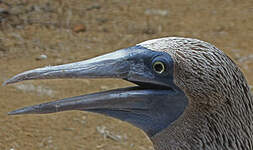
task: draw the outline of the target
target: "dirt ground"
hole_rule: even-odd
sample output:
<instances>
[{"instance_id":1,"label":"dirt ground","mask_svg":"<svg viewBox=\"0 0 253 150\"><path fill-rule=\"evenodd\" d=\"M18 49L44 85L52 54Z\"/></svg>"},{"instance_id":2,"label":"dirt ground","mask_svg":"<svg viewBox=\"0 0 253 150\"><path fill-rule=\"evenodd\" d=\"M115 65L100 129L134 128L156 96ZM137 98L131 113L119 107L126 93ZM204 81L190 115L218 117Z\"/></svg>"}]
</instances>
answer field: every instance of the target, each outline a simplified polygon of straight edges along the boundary
<instances>
[{"instance_id":1,"label":"dirt ground","mask_svg":"<svg viewBox=\"0 0 253 150\"><path fill-rule=\"evenodd\" d=\"M83 60L122 48L128 47L149 39L170 36L178 36L198 38L210 42L226 52L242 69L249 83L253 86L253 0L247 0L162 0L36 0L1 0L0 6L0 83L12 76L26 70L49 65L54 65ZM128 86L131 84L120 80L96 79L98 80L63 80L31 81L0 87L0 150L130 150L152 150L152 144L142 131L126 123L104 116L78 111L66 112L44 115L7 116L8 112L24 106L50 101L57 99L105 90Z\"/></svg>"}]
</instances>

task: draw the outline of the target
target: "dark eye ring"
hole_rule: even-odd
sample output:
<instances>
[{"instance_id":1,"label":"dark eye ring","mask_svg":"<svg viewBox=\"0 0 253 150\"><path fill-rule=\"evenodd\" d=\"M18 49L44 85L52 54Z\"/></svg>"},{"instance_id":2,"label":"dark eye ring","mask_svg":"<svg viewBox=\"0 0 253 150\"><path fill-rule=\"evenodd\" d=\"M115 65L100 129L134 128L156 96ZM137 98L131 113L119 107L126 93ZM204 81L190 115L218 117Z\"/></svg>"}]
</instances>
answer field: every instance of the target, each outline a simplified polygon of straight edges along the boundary
<instances>
[{"instance_id":1,"label":"dark eye ring","mask_svg":"<svg viewBox=\"0 0 253 150\"><path fill-rule=\"evenodd\" d=\"M165 67L166 68L164 63L160 61L156 61L153 65L153 69L156 73L161 74L165 71Z\"/></svg>"}]
</instances>

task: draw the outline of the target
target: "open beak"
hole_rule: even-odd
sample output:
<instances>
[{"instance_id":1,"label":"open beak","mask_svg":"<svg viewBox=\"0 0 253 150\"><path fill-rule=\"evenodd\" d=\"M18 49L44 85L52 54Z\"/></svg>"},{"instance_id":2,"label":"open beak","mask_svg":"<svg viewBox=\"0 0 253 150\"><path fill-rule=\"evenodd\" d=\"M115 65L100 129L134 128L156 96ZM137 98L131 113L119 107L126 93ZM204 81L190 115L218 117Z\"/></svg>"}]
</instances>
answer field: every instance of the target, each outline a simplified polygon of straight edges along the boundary
<instances>
[{"instance_id":1,"label":"open beak","mask_svg":"<svg viewBox=\"0 0 253 150\"><path fill-rule=\"evenodd\" d=\"M4 82L4 85L12 83L19 82L24 80L43 79L70 78L121 78L130 81L140 83L149 83L154 77L144 63L147 58L144 53L151 53L150 50L144 49L141 47L136 46L120 50L100 56L88 60L67 64L56 66L50 66L36 69L24 72L17 75ZM144 87L132 87L128 88L120 89L75 97L37 105L16 110L9 113L11 115L21 114L50 113L68 110L115 110L127 111L138 110L148 110L147 102L149 97L163 93L163 90L149 90Z\"/></svg>"},{"instance_id":2,"label":"open beak","mask_svg":"<svg viewBox=\"0 0 253 150\"><path fill-rule=\"evenodd\" d=\"M156 53L156 52L146 49L140 46L134 46L97 57L84 61L62 65L56 66L50 66L27 71L17 75L4 82L4 85L25 80L40 79L72 78L121 78L140 85L135 87L125 88L85 95L69 98L47 103L26 107L10 112L9 115L26 114L36 114L51 113L69 110L82 110L104 114L129 122L145 130L149 130L149 126L145 129L148 121L152 122L152 119L161 117L160 112L160 108L167 107L164 109L171 109L172 116L178 116L177 106L182 109L180 105L174 106L176 105L166 106L170 103L164 100L170 96L174 98L170 100L172 104L180 98L171 88L167 87L155 77L150 66L149 62Z\"/></svg>"}]
</instances>

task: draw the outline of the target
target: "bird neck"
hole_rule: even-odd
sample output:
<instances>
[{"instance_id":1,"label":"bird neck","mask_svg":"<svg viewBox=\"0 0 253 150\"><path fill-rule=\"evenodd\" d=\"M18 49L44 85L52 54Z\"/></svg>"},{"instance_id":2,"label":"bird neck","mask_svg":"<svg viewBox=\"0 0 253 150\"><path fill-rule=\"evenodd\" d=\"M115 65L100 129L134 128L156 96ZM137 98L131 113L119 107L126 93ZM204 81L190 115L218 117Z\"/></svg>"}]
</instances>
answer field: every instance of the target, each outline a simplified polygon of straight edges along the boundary
<instances>
[{"instance_id":1,"label":"bird neck","mask_svg":"<svg viewBox=\"0 0 253 150\"><path fill-rule=\"evenodd\" d=\"M191 145L195 143L195 145L197 141L194 141L193 137L197 137L200 131L198 128L199 128L199 123L194 122L198 120L199 120L199 122L203 120L199 118L201 117L197 115L198 114L192 111L195 109L192 109L190 104L190 106L186 108L182 116L180 117L167 128L165 129L161 132L150 138L153 143L155 150L171 150L183 148L186 149L191 149Z\"/></svg>"},{"instance_id":2,"label":"bird neck","mask_svg":"<svg viewBox=\"0 0 253 150\"><path fill-rule=\"evenodd\" d=\"M252 96L249 90L247 93L244 93L244 97L239 97L235 94L234 101L238 101L238 103L230 104L225 104L211 109L203 107L203 105L191 104L186 108L183 114L179 119L174 122L167 128L161 132L152 137L151 139L156 150L168 150L181 149L185 150L210 149L252 149L253 147L252 143L253 135L252 130L253 132L252 101Z\"/></svg>"}]
</instances>

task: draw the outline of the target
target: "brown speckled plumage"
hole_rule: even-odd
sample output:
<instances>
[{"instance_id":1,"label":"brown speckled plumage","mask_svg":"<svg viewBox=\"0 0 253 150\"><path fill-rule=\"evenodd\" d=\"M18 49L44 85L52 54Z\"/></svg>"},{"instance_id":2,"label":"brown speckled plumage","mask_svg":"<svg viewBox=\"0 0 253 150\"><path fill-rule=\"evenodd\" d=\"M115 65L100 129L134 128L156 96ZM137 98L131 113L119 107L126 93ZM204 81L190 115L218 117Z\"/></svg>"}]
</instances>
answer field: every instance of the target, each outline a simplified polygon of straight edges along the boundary
<instances>
[{"instance_id":1,"label":"brown speckled plumage","mask_svg":"<svg viewBox=\"0 0 253 150\"><path fill-rule=\"evenodd\" d=\"M139 44L152 50L160 50L168 53L173 57L175 65L174 82L179 87L185 92L189 100L189 105L179 119L172 123L169 127L151 138L152 141L156 150L175 150L177 149L188 150L248 150L253 149L253 139L252 96L246 80L243 74L235 63L230 58L217 48L210 44L196 39L172 37L168 38L165 38L147 41Z\"/></svg>"}]
</instances>

